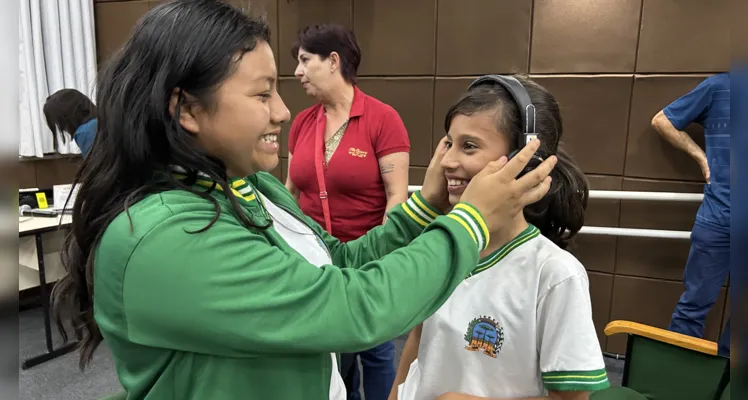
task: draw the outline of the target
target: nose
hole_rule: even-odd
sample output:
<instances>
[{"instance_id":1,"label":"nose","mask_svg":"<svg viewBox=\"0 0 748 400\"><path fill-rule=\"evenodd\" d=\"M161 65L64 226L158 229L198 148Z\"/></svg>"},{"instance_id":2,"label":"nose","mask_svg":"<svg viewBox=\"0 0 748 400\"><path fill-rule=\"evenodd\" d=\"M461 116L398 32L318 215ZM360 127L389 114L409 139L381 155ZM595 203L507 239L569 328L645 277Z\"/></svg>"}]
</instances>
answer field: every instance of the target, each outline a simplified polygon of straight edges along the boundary
<instances>
[{"instance_id":1,"label":"nose","mask_svg":"<svg viewBox=\"0 0 748 400\"><path fill-rule=\"evenodd\" d=\"M276 125L280 125L290 120L290 112L278 92L274 91L275 95L271 98L270 109L270 115L271 123Z\"/></svg>"},{"instance_id":2,"label":"nose","mask_svg":"<svg viewBox=\"0 0 748 400\"><path fill-rule=\"evenodd\" d=\"M303 76L303 67L301 63L302 62L299 62L295 70L294 74L296 78L301 79Z\"/></svg>"},{"instance_id":3,"label":"nose","mask_svg":"<svg viewBox=\"0 0 748 400\"><path fill-rule=\"evenodd\" d=\"M459 161L457 156L456 151L453 147L449 147L446 151L442 158L440 163L441 167L447 170L456 170L459 166Z\"/></svg>"}]
</instances>

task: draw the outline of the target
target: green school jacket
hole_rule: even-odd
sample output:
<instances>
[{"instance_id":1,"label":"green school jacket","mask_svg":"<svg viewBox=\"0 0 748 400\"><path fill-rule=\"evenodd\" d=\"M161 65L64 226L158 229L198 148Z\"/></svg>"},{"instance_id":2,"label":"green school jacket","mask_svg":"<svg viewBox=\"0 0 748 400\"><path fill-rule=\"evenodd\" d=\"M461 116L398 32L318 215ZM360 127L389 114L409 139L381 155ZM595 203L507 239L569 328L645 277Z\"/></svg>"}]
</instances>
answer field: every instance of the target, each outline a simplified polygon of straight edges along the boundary
<instances>
[{"instance_id":1,"label":"green school jacket","mask_svg":"<svg viewBox=\"0 0 748 400\"><path fill-rule=\"evenodd\" d=\"M175 190L152 195L129 207L132 225L124 212L108 226L95 253L94 290L94 316L111 351L121 383L132 399L181 400L206 399L327 400L333 364L329 353L362 351L405 333L435 312L478 263L479 250L487 245L488 235L485 223L476 209L464 204L442 217L417 193L388 213L388 221L359 239L343 244L328 234L317 224L303 214L284 185L268 173L258 173L244 180L234 180L231 185L251 219L262 224L268 217L255 193L259 190L271 201L309 225L329 249L334 265L317 268L298 255L272 228L251 230L242 226L221 189L211 193L223 210L212 228L200 233L186 233L204 228L214 217L215 207L208 201L187 191Z\"/></svg>"}]
</instances>

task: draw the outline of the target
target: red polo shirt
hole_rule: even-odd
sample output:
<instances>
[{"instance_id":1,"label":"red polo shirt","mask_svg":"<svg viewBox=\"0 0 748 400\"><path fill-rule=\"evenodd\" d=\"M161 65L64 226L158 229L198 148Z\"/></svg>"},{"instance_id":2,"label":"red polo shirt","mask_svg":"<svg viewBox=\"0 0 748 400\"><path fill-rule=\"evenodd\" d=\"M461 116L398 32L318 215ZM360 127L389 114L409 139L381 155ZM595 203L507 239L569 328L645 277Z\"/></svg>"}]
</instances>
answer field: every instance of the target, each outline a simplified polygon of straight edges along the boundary
<instances>
[{"instance_id":1,"label":"red polo shirt","mask_svg":"<svg viewBox=\"0 0 748 400\"><path fill-rule=\"evenodd\" d=\"M410 144L406 129L398 113L390 106L362 92L359 88L354 86L354 96L348 125L341 141L326 167L322 165L328 198L333 236L344 242L358 238L383 221L386 205L386 195L378 164L378 158L397 152L409 152ZM324 162L324 142L316 149L316 136L318 129L325 130L326 120L323 106L319 104L300 112L293 121L289 134L289 148L292 158L288 173L291 180L300 193L300 208L324 228L325 224L315 165L315 151L322 153L320 159Z\"/></svg>"}]
</instances>

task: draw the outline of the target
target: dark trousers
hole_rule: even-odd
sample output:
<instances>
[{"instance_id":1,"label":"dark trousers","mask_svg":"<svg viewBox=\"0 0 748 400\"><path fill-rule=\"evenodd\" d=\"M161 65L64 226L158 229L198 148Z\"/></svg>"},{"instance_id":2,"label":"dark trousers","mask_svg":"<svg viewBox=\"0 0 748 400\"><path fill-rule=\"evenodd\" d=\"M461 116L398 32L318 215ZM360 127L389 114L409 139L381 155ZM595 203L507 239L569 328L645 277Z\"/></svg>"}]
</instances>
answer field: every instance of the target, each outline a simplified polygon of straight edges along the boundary
<instances>
[{"instance_id":1,"label":"dark trousers","mask_svg":"<svg viewBox=\"0 0 748 400\"><path fill-rule=\"evenodd\" d=\"M729 275L730 257L730 233L722 233L695 224L691 234L691 247L684 273L683 282L685 289L676 306L668 330L699 338L703 335L705 322L707 315L716 301L720 290L725 283ZM718 343L718 350L720 355L729 357L730 339L730 322L729 317Z\"/></svg>"},{"instance_id":2,"label":"dark trousers","mask_svg":"<svg viewBox=\"0 0 748 400\"><path fill-rule=\"evenodd\" d=\"M387 400L396 375L396 368L394 364L395 354L395 347L393 341L389 341L363 352L357 353L347 353L341 354L341 371L348 393L348 400L361 400L359 389L362 380L363 382L365 400ZM360 358L363 368L363 381L358 367L357 357Z\"/></svg>"}]
</instances>

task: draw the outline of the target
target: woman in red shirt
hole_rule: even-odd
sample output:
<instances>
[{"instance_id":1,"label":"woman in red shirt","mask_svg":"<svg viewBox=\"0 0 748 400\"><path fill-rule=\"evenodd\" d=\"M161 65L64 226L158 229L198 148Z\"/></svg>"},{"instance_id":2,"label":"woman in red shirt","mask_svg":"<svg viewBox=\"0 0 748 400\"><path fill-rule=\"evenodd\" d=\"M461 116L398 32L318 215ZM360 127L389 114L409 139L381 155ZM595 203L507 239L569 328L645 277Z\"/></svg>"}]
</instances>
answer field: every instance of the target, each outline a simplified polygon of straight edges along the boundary
<instances>
[{"instance_id":1,"label":"woman in red shirt","mask_svg":"<svg viewBox=\"0 0 748 400\"><path fill-rule=\"evenodd\" d=\"M302 210L340 240L344 242L356 239L384 221L386 211L395 205L407 200L408 173L410 144L406 129L398 113L390 106L362 92L356 85L356 73L361 57L359 47L352 32L344 27L335 25L313 25L302 30L291 54L299 61L294 75L300 80L306 93L319 103L299 113L293 121L289 134L289 171L286 186L297 199ZM364 368L364 389L367 400L386 400L395 377L394 348L393 342L387 342L359 354ZM347 363L356 368L355 355L343 355L341 372L348 382L349 399L359 399L357 368L345 369Z\"/></svg>"}]
</instances>

